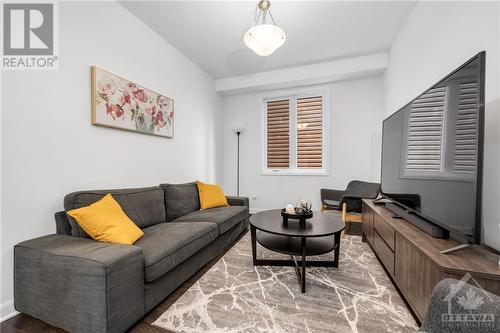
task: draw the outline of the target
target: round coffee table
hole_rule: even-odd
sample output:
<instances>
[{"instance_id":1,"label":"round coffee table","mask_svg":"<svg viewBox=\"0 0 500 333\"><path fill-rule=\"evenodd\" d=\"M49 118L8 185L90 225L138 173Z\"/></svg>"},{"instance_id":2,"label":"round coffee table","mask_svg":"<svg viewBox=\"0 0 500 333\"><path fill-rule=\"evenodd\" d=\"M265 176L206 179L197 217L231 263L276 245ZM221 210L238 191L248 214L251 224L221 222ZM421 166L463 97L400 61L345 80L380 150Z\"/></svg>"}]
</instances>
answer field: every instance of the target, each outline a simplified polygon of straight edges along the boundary
<instances>
[{"instance_id":1,"label":"round coffee table","mask_svg":"<svg viewBox=\"0 0 500 333\"><path fill-rule=\"evenodd\" d=\"M323 213L315 211L313 217L306 221L305 227L301 227L298 220L289 219L287 224L283 223L280 209L260 212L251 216L250 221L253 261L254 266L291 266L295 267L299 283L301 287L301 292L305 294L305 277L306 267L338 267L339 254L340 250L340 239L341 231L345 228L345 224L340 215ZM256 244L257 242L266 248L272 251L290 255L293 260L261 259L257 258ZM321 255L333 251L334 251L334 261L320 260L306 260L306 256ZM296 260L296 255L301 257L300 263Z\"/></svg>"}]
</instances>

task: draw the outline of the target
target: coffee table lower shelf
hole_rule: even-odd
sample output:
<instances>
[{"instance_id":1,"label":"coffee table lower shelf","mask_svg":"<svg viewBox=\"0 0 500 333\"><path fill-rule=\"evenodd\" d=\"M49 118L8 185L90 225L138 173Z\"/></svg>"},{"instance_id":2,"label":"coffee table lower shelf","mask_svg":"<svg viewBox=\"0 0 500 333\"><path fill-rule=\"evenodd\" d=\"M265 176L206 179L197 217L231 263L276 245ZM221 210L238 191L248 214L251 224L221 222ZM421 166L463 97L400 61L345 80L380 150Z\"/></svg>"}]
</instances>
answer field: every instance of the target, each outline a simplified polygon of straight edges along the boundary
<instances>
[{"instance_id":1,"label":"coffee table lower shelf","mask_svg":"<svg viewBox=\"0 0 500 333\"><path fill-rule=\"evenodd\" d=\"M262 231L257 232L256 228L251 225L251 234L253 261L253 266L287 266L294 267L296 272L299 284L301 288L301 292L305 294L306 267L338 267L340 248L340 232L333 235L320 237L292 236L278 235ZM291 260L275 259L258 259L256 245L257 242L264 247L272 251L292 256ZM320 255L334 251L334 260L307 260L307 256Z\"/></svg>"}]
</instances>

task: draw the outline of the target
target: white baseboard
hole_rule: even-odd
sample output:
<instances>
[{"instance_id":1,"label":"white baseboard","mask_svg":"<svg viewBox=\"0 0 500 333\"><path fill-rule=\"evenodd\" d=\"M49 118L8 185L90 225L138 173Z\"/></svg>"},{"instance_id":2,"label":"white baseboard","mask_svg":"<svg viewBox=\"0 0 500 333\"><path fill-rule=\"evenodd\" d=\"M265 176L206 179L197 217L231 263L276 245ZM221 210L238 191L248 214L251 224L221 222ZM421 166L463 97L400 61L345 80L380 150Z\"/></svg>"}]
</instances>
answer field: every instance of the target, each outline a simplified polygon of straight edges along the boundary
<instances>
[{"instance_id":1,"label":"white baseboard","mask_svg":"<svg viewBox=\"0 0 500 333\"><path fill-rule=\"evenodd\" d=\"M2 322L20 313L16 311L14 307L14 300L12 299L8 301L1 304L1 312L0 322Z\"/></svg>"},{"instance_id":2,"label":"white baseboard","mask_svg":"<svg viewBox=\"0 0 500 333\"><path fill-rule=\"evenodd\" d=\"M266 210L268 209L256 208L250 208L249 210L250 214L257 214L255 213L261 212Z\"/></svg>"}]
</instances>

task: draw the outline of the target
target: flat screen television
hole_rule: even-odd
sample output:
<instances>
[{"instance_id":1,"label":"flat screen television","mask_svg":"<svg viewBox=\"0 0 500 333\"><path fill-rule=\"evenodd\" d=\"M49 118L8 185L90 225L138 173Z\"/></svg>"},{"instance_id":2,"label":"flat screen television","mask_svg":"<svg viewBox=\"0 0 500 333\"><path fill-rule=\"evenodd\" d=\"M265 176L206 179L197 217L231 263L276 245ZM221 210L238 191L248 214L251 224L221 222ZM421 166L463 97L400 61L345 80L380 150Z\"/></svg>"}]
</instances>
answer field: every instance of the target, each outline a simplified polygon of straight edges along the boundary
<instances>
[{"instance_id":1,"label":"flat screen television","mask_svg":"<svg viewBox=\"0 0 500 333\"><path fill-rule=\"evenodd\" d=\"M381 184L382 195L390 199L407 212L444 229L454 237L469 242L479 244L481 239L481 195L484 113L485 52L481 52L383 121Z\"/></svg>"}]
</instances>

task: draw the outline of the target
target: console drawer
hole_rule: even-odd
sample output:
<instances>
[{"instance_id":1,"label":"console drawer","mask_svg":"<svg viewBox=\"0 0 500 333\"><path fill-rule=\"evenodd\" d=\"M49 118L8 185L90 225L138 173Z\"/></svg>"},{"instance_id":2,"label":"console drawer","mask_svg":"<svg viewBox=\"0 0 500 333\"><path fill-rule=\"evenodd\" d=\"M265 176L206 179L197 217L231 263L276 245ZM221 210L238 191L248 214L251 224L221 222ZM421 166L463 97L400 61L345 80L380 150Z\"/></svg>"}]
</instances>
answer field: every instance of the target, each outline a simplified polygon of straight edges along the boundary
<instances>
[{"instance_id":1,"label":"console drawer","mask_svg":"<svg viewBox=\"0 0 500 333\"><path fill-rule=\"evenodd\" d=\"M395 231L390 225L380 218L380 216L376 214L374 214L374 228L378 233L381 238L385 241L392 251L394 251L395 237Z\"/></svg>"},{"instance_id":2,"label":"console drawer","mask_svg":"<svg viewBox=\"0 0 500 333\"><path fill-rule=\"evenodd\" d=\"M373 246L377 255L384 265L387 270L391 276L394 276L394 253L387 245L377 232L373 232Z\"/></svg>"}]
</instances>

